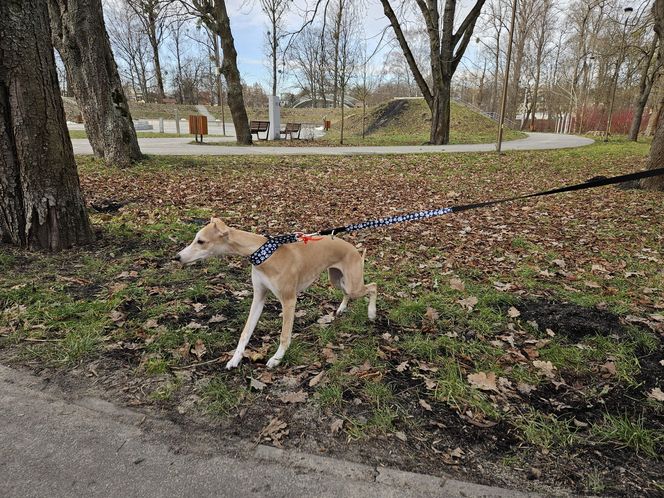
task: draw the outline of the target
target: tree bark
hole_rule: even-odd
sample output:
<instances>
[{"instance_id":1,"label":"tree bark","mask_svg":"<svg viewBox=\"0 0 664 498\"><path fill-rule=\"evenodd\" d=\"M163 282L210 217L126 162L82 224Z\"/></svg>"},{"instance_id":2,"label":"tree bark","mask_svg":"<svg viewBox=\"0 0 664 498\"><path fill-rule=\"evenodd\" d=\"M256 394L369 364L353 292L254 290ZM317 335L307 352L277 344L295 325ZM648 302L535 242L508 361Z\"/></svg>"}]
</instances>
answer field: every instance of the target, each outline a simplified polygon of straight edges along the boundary
<instances>
[{"instance_id":1,"label":"tree bark","mask_svg":"<svg viewBox=\"0 0 664 498\"><path fill-rule=\"evenodd\" d=\"M101 0L48 0L52 32L52 43L59 53L65 65L67 73L83 116L87 135L96 156L104 158L107 164L125 167L140 159L141 155L132 119L105 28L102 11Z\"/></svg>"},{"instance_id":2,"label":"tree bark","mask_svg":"<svg viewBox=\"0 0 664 498\"><path fill-rule=\"evenodd\" d=\"M48 11L46 0L3 0L0 4L0 128L0 240L26 248L56 250L90 242L93 238L80 188L71 142L68 135L50 38Z\"/></svg>"},{"instance_id":3,"label":"tree bark","mask_svg":"<svg viewBox=\"0 0 664 498\"><path fill-rule=\"evenodd\" d=\"M226 9L225 0L216 0L217 26L221 42L223 53L223 59L221 70L227 82L227 89L228 103L231 113L235 129L237 142L239 144L248 145L252 144L252 140L243 95L241 78L237 64L237 54L232 33L229 16Z\"/></svg>"},{"instance_id":4,"label":"tree bark","mask_svg":"<svg viewBox=\"0 0 664 498\"><path fill-rule=\"evenodd\" d=\"M651 147L649 160L648 169L655 169L664 166L664 120L659 119ZM655 0L652 11L655 22L654 28L659 40L659 62L664 61L664 0ZM646 189L664 191L664 175L641 180L642 187Z\"/></svg>"},{"instance_id":5,"label":"tree bark","mask_svg":"<svg viewBox=\"0 0 664 498\"><path fill-rule=\"evenodd\" d=\"M657 61L653 61L656 52L658 39L655 33L650 49L647 54L641 74L639 86L639 96L635 108L633 117L628 136L629 140L637 141L645 108L649 98L651 91L659 70L659 65ZM655 64L652 74L650 74L651 66Z\"/></svg>"}]
</instances>

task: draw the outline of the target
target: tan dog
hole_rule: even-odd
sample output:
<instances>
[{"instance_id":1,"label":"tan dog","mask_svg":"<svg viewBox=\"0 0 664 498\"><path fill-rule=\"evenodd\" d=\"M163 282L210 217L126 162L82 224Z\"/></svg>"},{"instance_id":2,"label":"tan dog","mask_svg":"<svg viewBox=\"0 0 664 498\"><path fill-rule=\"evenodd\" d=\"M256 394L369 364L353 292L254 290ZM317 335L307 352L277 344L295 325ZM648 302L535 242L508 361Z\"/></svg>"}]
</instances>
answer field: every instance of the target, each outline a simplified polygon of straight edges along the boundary
<instances>
[{"instance_id":1,"label":"tan dog","mask_svg":"<svg viewBox=\"0 0 664 498\"><path fill-rule=\"evenodd\" d=\"M232 358L226 365L227 370L236 367L241 363L243 354L262 312L268 289L280 300L283 312L283 320L279 346L277 352L267 363L269 369L279 364L290 344L297 296L315 282L324 270L328 270L332 285L342 290L344 295L336 314L345 311L349 298L359 298L369 294L368 318L373 321L376 317L377 287L375 283L364 285L364 258L352 244L338 238L323 237L319 240L306 243L300 242L282 245L270 258L258 266L252 266L252 281L254 294L249 315ZM224 254L249 256L267 241L267 237L227 227L220 219L212 218L210 223L199 231L191 244L177 254L174 259L184 264Z\"/></svg>"}]
</instances>

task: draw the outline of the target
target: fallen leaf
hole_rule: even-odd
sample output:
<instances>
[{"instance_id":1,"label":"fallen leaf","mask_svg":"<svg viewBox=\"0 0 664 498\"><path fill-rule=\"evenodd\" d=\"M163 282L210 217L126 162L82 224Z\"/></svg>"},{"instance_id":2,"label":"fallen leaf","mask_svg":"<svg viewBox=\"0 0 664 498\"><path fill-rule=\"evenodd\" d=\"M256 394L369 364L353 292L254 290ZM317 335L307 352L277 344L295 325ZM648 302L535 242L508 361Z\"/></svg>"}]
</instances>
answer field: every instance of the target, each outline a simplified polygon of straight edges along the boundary
<instances>
[{"instance_id":1,"label":"fallen leaf","mask_svg":"<svg viewBox=\"0 0 664 498\"><path fill-rule=\"evenodd\" d=\"M292 403L290 404L298 403L302 403L306 401L308 397L308 395L305 391L301 390L300 391L287 393L283 395L278 399L284 403Z\"/></svg>"},{"instance_id":2,"label":"fallen leaf","mask_svg":"<svg viewBox=\"0 0 664 498\"><path fill-rule=\"evenodd\" d=\"M192 307L196 313L197 311L197 313L201 311L207 307L207 305L200 303L194 303L193 302Z\"/></svg>"},{"instance_id":3,"label":"fallen leaf","mask_svg":"<svg viewBox=\"0 0 664 498\"><path fill-rule=\"evenodd\" d=\"M497 393L498 389L496 383L496 374L492 372L487 373L483 372L479 372L472 374L468 374L467 378L470 384L482 390L496 391Z\"/></svg>"},{"instance_id":4,"label":"fallen leaf","mask_svg":"<svg viewBox=\"0 0 664 498\"><path fill-rule=\"evenodd\" d=\"M254 389L258 391L262 391L267 385L264 383L256 379L252 378L250 378L250 388Z\"/></svg>"},{"instance_id":5,"label":"fallen leaf","mask_svg":"<svg viewBox=\"0 0 664 498\"><path fill-rule=\"evenodd\" d=\"M276 447L282 447L281 440L284 437L289 434L289 430L287 428L287 423L275 417L270 419L269 423L264 427L260 433L259 438L264 437L272 440Z\"/></svg>"},{"instance_id":6,"label":"fallen leaf","mask_svg":"<svg viewBox=\"0 0 664 498\"><path fill-rule=\"evenodd\" d=\"M479 303L478 298L474 296L470 296L470 297L464 299L460 299L456 302L465 308L469 311L473 311L474 307Z\"/></svg>"},{"instance_id":7,"label":"fallen leaf","mask_svg":"<svg viewBox=\"0 0 664 498\"><path fill-rule=\"evenodd\" d=\"M465 290L465 285L463 281L459 278L457 277L453 277L455 278L451 278L449 283L451 288L460 292L464 292Z\"/></svg>"},{"instance_id":8,"label":"fallen leaf","mask_svg":"<svg viewBox=\"0 0 664 498\"><path fill-rule=\"evenodd\" d=\"M434 308L430 307L428 307L425 314L425 319L428 321L432 322L432 323L439 319L439 314Z\"/></svg>"},{"instance_id":9,"label":"fallen leaf","mask_svg":"<svg viewBox=\"0 0 664 498\"><path fill-rule=\"evenodd\" d=\"M601 288L601 285L600 285L593 281L584 281L584 285L589 288Z\"/></svg>"},{"instance_id":10,"label":"fallen leaf","mask_svg":"<svg viewBox=\"0 0 664 498\"><path fill-rule=\"evenodd\" d=\"M336 362L337 360L337 356L335 352L329 347L327 347L322 349L322 353L324 356L327 363L331 364Z\"/></svg>"},{"instance_id":11,"label":"fallen leaf","mask_svg":"<svg viewBox=\"0 0 664 498\"><path fill-rule=\"evenodd\" d=\"M222 314L216 314L218 315L213 315L208 321L208 323L219 323L224 321L228 318Z\"/></svg>"},{"instance_id":12,"label":"fallen leaf","mask_svg":"<svg viewBox=\"0 0 664 498\"><path fill-rule=\"evenodd\" d=\"M509 308L508 312L508 316L512 318L520 317L521 313L518 309L513 306Z\"/></svg>"},{"instance_id":13,"label":"fallen leaf","mask_svg":"<svg viewBox=\"0 0 664 498\"><path fill-rule=\"evenodd\" d=\"M409 364L409 362L407 361L405 361L396 366L396 370L399 372L403 372L408 368Z\"/></svg>"},{"instance_id":14,"label":"fallen leaf","mask_svg":"<svg viewBox=\"0 0 664 498\"><path fill-rule=\"evenodd\" d=\"M337 418L330 424L330 431L333 435L339 432L342 428L344 423L343 419Z\"/></svg>"},{"instance_id":15,"label":"fallen leaf","mask_svg":"<svg viewBox=\"0 0 664 498\"><path fill-rule=\"evenodd\" d=\"M193 347L191 352L197 357L199 361L200 361L202 357L206 354L207 350L205 345L201 339L197 339L197 340L194 347Z\"/></svg>"},{"instance_id":16,"label":"fallen leaf","mask_svg":"<svg viewBox=\"0 0 664 498\"><path fill-rule=\"evenodd\" d=\"M606 363L601 366L601 372L607 376L611 376L616 375L616 367L615 363L611 361L607 361Z\"/></svg>"},{"instance_id":17,"label":"fallen leaf","mask_svg":"<svg viewBox=\"0 0 664 498\"><path fill-rule=\"evenodd\" d=\"M398 431L393 434L398 438L398 439L404 442L408 441L407 440L407 437L405 433L400 431Z\"/></svg>"},{"instance_id":18,"label":"fallen leaf","mask_svg":"<svg viewBox=\"0 0 664 498\"><path fill-rule=\"evenodd\" d=\"M518 391L522 394L527 395L534 390L536 390L536 386L523 382L519 382L516 387Z\"/></svg>"},{"instance_id":19,"label":"fallen leaf","mask_svg":"<svg viewBox=\"0 0 664 498\"><path fill-rule=\"evenodd\" d=\"M200 329L204 326L199 323L195 321L191 321L185 328L190 329Z\"/></svg>"},{"instance_id":20,"label":"fallen leaf","mask_svg":"<svg viewBox=\"0 0 664 498\"><path fill-rule=\"evenodd\" d=\"M310 379L308 383L309 387L313 387L317 385L321 380L323 377L325 373L325 371L324 370L319 373Z\"/></svg>"},{"instance_id":21,"label":"fallen leaf","mask_svg":"<svg viewBox=\"0 0 664 498\"><path fill-rule=\"evenodd\" d=\"M296 318L300 318L306 316L307 313L306 310L297 310L294 315Z\"/></svg>"},{"instance_id":22,"label":"fallen leaf","mask_svg":"<svg viewBox=\"0 0 664 498\"><path fill-rule=\"evenodd\" d=\"M317 323L322 326L320 327L325 327L331 323L334 319L334 314L330 313L321 317L317 320Z\"/></svg>"},{"instance_id":23,"label":"fallen leaf","mask_svg":"<svg viewBox=\"0 0 664 498\"><path fill-rule=\"evenodd\" d=\"M552 263L558 266L563 269L567 268L566 267L566 264L564 260L560 259L556 259L552 260Z\"/></svg>"},{"instance_id":24,"label":"fallen leaf","mask_svg":"<svg viewBox=\"0 0 664 498\"><path fill-rule=\"evenodd\" d=\"M109 317L110 315L111 320L117 324L121 322L124 323L125 318L125 314L117 310L113 310L114 311L111 311Z\"/></svg>"},{"instance_id":25,"label":"fallen leaf","mask_svg":"<svg viewBox=\"0 0 664 498\"><path fill-rule=\"evenodd\" d=\"M650 393L649 392L648 397L655 399L655 400L664 402L664 392L658 387L652 389Z\"/></svg>"},{"instance_id":26,"label":"fallen leaf","mask_svg":"<svg viewBox=\"0 0 664 498\"><path fill-rule=\"evenodd\" d=\"M428 411L432 411L432 408L430 404L429 403L422 399L420 399L419 402L420 406L426 410Z\"/></svg>"},{"instance_id":27,"label":"fallen leaf","mask_svg":"<svg viewBox=\"0 0 664 498\"><path fill-rule=\"evenodd\" d=\"M153 319L149 319L143 324L143 328L147 329L151 329L158 328L159 325L158 324L157 320Z\"/></svg>"},{"instance_id":28,"label":"fallen leaf","mask_svg":"<svg viewBox=\"0 0 664 498\"><path fill-rule=\"evenodd\" d=\"M549 361L534 360L532 365L546 375L544 376L551 378L555 377L554 369L555 371L556 367Z\"/></svg>"}]
</instances>

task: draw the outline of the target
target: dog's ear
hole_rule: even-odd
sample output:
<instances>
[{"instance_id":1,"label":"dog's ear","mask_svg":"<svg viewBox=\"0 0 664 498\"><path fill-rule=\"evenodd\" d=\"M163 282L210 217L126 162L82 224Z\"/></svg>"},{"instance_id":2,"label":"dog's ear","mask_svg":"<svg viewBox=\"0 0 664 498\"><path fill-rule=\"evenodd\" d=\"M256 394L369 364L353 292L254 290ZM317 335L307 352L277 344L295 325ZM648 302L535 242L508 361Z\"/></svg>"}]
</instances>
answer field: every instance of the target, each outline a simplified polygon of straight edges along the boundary
<instances>
[{"instance_id":1,"label":"dog's ear","mask_svg":"<svg viewBox=\"0 0 664 498\"><path fill-rule=\"evenodd\" d=\"M211 218L211 223L218 232L223 236L227 235L229 231L228 227L223 221L218 218Z\"/></svg>"}]
</instances>

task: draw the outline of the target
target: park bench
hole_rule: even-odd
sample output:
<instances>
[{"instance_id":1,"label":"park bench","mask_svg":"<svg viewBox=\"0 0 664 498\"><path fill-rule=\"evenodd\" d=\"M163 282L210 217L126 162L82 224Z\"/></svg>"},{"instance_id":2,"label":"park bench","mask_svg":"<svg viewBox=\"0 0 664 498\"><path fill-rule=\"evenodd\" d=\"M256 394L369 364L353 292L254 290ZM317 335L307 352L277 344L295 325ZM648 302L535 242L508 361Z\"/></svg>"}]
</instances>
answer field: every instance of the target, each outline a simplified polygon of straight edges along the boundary
<instances>
[{"instance_id":1,"label":"park bench","mask_svg":"<svg viewBox=\"0 0 664 498\"><path fill-rule=\"evenodd\" d=\"M269 121L252 120L250 123L250 131L251 135L255 134L258 140L261 140L259 133L266 133L265 138L262 140L267 140L270 123Z\"/></svg>"},{"instance_id":2,"label":"park bench","mask_svg":"<svg viewBox=\"0 0 664 498\"><path fill-rule=\"evenodd\" d=\"M300 139L300 134L302 125L299 123L287 123L285 129L279 132L282 136L283 134L285 139L290 136L291 141L293 138L293 134L297 132L297 139Z\"/></svg>"}]
</instances>

